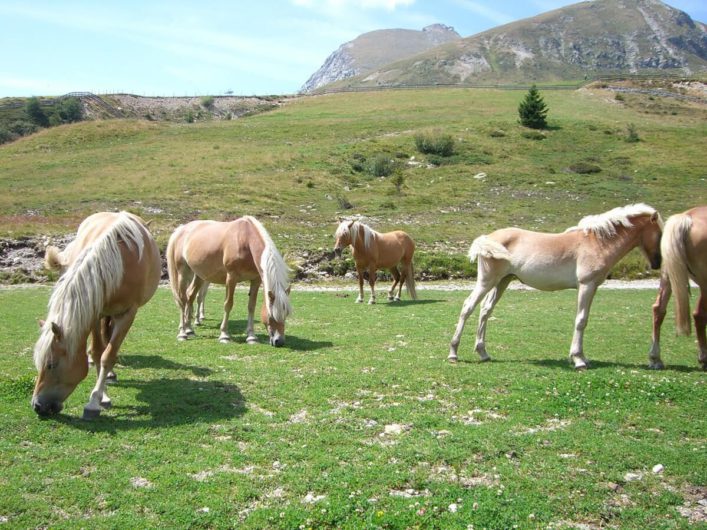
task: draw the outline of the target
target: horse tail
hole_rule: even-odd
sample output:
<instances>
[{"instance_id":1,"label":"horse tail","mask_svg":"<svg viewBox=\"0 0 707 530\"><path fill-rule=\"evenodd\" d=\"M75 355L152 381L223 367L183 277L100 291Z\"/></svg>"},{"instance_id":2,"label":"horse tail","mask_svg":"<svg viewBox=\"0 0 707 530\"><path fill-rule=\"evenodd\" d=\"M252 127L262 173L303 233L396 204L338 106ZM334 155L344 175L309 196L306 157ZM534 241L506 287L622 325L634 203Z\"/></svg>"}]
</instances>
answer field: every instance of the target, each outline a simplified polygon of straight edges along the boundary
<instances>
[{"instance_id":1,"label":"horse tail","mask_svg":"<svg viewBox=\"0 0 707 530\"><path fill-rule=\"evenodd\" d=\"M678 214L670 217L665 224L661 242L661 251L663 262L663 271L667 276L670 282L672 290L675 295L675 313L677 333L683 335L689 335L691 331L689 292L689 275L686 250L686 240L692 226L692 218L685 214Z\"/></svg>"},{"instance_id":2,"label":"horse tail","mask_svg":"<svg viewBox=\"0 0 707 530\"><path fill-rule=\"evenodd\" d=\"M482 235L473 241L468 253L468 257L472 263L480 258L490 258L502 260L511 260L511 255L506 247L485 235Z\"/></svg>"},{"instance_id":3,"label":"horse tail","mask_svg":"<svg viewBox=\"0 0 707 530\"><path fill-rule=\"evenodd\" d=\"M177 228L172 234L169 239L165 254L166 254L167 265L169 281L173 296L179 306L179 283L177 267L177 258L176 254L177 240L180 237L183 230L183 225Z\"/></svg>"},{"instance_id":4,"label":"horse tail","mask_svg":"<svg viewBox=\"0 0 707 530\"><path fill-rule=\"evenodd\" d=\"M60 250L56 247L51 245L46 248L45 255L44 264L47 269L51 271L58 272L62 271L66 268L67 264L64 259L64 257Z\"/></svg>"},{"instance_id":5,"label":"horse tail","mask_svg":"<svg viewBox=\"0 0 707 530\"><path fill-rule=\"evenodd\" d=\"M406 285L406 289L409 295L413 300L417 300L416 287L415 279L414 274L415 274L414 267L414 262L411 260L407 268L408 268L406 275L405 281Z\"/></svg>"}]
</instances>

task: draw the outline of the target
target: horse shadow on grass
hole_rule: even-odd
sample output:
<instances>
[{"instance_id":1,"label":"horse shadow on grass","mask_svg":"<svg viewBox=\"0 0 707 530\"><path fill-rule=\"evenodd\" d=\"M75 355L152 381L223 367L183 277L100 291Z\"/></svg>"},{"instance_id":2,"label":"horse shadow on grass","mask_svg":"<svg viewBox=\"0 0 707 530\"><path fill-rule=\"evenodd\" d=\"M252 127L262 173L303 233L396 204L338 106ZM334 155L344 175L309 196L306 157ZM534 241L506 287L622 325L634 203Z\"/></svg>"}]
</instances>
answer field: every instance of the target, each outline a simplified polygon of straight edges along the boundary
<instances>
[{"instance_id":1,"label":"horse shadow on grass","mask_svg":"<svg viewBox=\"0 0 707 530\"><path fill-rule=\"evenodd\" d=\"M247 402L239 387L231 383L196 379L209 376L213 373L211 369L183 364L155 355L120 355L120 365L131 369L120 372L117 381L107 389L113 400L113 406L107 411L103 411L99 418L89 421L62 413L50 419L69 426L89 432L103 432L114 434L120 431L155 428L202 423L216 423L243 416L247 411ZM161 377L157 379L139 379L140 369L153 369L190 371L195 377ZM136 389L135 402L125 404L125 396L115 396L117 388Z\"/></svg>"},{"instance_id":2,"label":"horse shadow on grass","mask_svg":"<svg viewBox=\"0 0 707 530\"><path fill-rule=\"evenodd\" d=\"M489 361L483 362L476 358L459 358L456 364L471 365L498 364L511 363L515 365L522 363L553 369L558 369L570 372L577 371L569 359L551 359L529 360L507 359L499 359L494 357ZM648 372L655 372L656 370L649 368L648 363L628 363L603 361L590 359L588 363L588 371L604 368L608 368L612 369L621 368L628 370L644 370ZM681 365L670 365L666 364L662 372L669 371L688 373L703 371L698 366L692 367Z\"/></svg>"},{"instance_id":3,"label":"horse shadow on grass","mask_svg":"<svg viewBox=\"0 0 707 530\"><path fill-rule=\"evenodd\" d=\"M607 368L612 369L621 368L629 370L644 370L650 372L657 371L648 367L648 360L644 363L632 363L601 361L602 360L589 359L588 364L588 370ZM566 359L543 359L541 360L532 360L526 361L530 364L549 368L562 369L569 371L576 371L574 367L570 361ZM659 371L670 371L688 373L702 371L698 366L692 367L681 365L672 365L666 364L664 369Z\"/></svg>"},{"instance_id":4,"label":"horse shadow on grass","mask_svg":"<svg viewBox=\"0 0 707 530\"><path fill-rule=\"evenodd\" d=\"M407 299L395 301L392 301L384 304L380 304L381 306L392 309L402 308L410 306L425 305L437 303L445 302L445 300L437 299L419 299L415 300Z\"/></svg>"}]
</instances>

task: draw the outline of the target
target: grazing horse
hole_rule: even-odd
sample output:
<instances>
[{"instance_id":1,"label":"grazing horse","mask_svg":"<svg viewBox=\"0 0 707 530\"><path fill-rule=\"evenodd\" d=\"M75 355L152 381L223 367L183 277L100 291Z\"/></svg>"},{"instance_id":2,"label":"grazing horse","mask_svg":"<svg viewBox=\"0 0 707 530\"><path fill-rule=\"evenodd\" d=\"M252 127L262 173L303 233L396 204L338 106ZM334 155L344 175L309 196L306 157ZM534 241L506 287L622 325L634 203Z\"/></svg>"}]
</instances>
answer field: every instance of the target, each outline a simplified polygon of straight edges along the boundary
<instances>
[{"instance_id":1,"label":"grazing horse","mask_svg":"<svg viewBox=\"0 0 707 530\"><path fill-rule=\"evenodd\" d=\"M655 209L643 203L614 209L599 215L584 217L577 226L558 234L533 232L515 228L506 228L474 239L469 251L469 257L472 262L478 258L478 279L473 291L465 301L450 346L448 361L457 362L457 351L466 320L482 300L475 348L483 362L490 359L485 347L486 325L491 312L514 276L523 283L540 290L550 291L571 288L578 288L578 303L574 334L570 350L570 358L577 370L586 369L588 362L583 353L583 336L593 298L598 287L606 278L612 266L635 247L639 247L655 270L660 267L660 240L663 223Z\"/></svg>"},{"instance_id":2,"label":"grazing horse","mask_svg":"<svg viewBox=\"0 0 707 530\"><path fill-rule=\"evenodd\" d=\"M166 252L171 289L182 314L177 339L184 340L195 334L192 327L193 304L203 287L203 297L206 292L205 283L225 284L226 288L223 319L220 328L220 341L227 344L231 339L228 329L228 318L233 305L234 289L239 281L250 281L246 343L258 343L254 330L254 314L259 286L263 284L265 294L261 317L268 331L271 345L279 347L285 343L285 321L291 310L289 299L290 289L287 266L268 233L260 222L249 215L229 222L206 221L193 221L177 228L170 238Z\"/></svg>"},{"instance_id":3,"label":"grazing horse","mask_svg":"<svg viewBox=\"0 0 707 530\"><path fill-rule=\"evenodd\" d=\"M663 265L658 297L653 307L653 328L652 345L649 355L651 369L663 369L663 364L660 357L660 328L666 313L666 307L672 291L675 295L675 306L676 326L678 334L689 335L691 331L689 312L690 308L689 295L689 279L693 280L701 290L693 316L698 344L698 359L702 369L707 370L707 338L706 334L707 318L707 206L700 206L679 214L673 215L666 220L661 246Z\"/></svg>"},{"instance_id":4,"label":"grazing horse","mask_svg":"<svg viewBox=\"0 0 707 530\"><path fill-rule=\"evenodd\" d=\"M371 296L368 303L373 305L376 301L375 290L376 273L377 269L382 268L390 270L394 280L388 295L388 300L399 301L404 283L410 296L413 300L417 299L414 275L413 257L415 249L415 242L403 231L395 231L384 233L379 233L359 221L342 221L335 232L336 241L334 251L340 257L343 249L348 246L352 247L353 256L356 266L359 284L359 296L355 302L362 303L364 296L363 284L364 280L364 271L368 270L368 279L371 291ZM396 285L399 290L395 296Z\"/></svg>"},{"instance_id":5,"label":"grazing horse","mask_svg":"<svg viewBox=\"0 0 707 530\"><path fill-rule=\"evenodd\" d=\"M91 356L98 373L97 381L82 415L86 419L92 419L100 414L101 407L108 408L112 404L106 393L106 377L114 366L119 349L134 320L138 309L150 300L157 288L161 273L161 263L158 247L142 220L136 216L125 212L116 213L102 212L88 217L79 227L75 241L62 253L53 250L49 259L64 264L65 271L56 284L50 298L46 320L40 322L41 332L34 349L34 360L38 373L32 400L33 409L41 416L58 413L63 407L63 403L88 373L86 346L88 335L92 338Z\"/></svg>"}]
</instances>

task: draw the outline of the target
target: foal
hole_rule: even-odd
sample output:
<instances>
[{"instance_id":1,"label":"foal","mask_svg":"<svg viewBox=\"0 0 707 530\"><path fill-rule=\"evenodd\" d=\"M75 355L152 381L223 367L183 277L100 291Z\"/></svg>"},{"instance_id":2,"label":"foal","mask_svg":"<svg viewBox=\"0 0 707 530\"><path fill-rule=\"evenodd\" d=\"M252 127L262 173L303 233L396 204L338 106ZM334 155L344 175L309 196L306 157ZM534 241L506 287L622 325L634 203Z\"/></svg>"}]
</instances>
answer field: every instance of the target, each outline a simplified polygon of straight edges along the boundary
<instances>
[{"instance_id":1,"label":"foal","mask_svg":"<svg viewBox=\"0 0 707 530\"><path fill-rule=\"evenodd\" d=\"M481 307L475 348L483 362L490 359L485 346L486 325L491 312L512 279L516 277L523 283L540 290L549 291L571 288L578 288L578 302L574 334L570 350L570 358L577 370L586 369L588 362L583 353L583 337L592 301L598 287L606 278L613 265L635 247L639 247L655 270L661 266L660 241L663 223L656 210L642 203L611 210L603 214L585 217L577 226L558 234L533 232L516 228L505 228L475 239L470 248L469 257L472 262L478 259L478 278L474 289L464 303L450 346L448 361L457 362L457 351L466 320L481 301Z\"/></svg>"}]
</instances>

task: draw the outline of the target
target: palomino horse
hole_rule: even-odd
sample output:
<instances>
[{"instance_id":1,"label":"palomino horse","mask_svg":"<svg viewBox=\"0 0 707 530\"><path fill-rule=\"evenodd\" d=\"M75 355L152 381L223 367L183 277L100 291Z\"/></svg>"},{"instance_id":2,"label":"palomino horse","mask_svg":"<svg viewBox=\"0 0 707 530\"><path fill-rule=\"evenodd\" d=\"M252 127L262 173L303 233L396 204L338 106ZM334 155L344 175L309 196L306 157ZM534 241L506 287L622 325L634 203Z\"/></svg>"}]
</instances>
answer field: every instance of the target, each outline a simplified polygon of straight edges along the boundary
<instances>
[{"instance_id":1,"label":"palomino horse","mask_svg":"<svg viewBox=\"0 0 707 530\"><path fill-rule=\"evenodd\" d=\"M585 369L588 362L583 353L583 336L593 298L598 287L606 278L612 266L632 249L638 246L655 269L660 267L660 240L663 223L655 209L642 203L611 210L603 214L585 217L577 226L558 234L533 232L514 228L505 228L475 239L469 249L469 257L472 262L478 258L478 278L475 287L463 305L457 326L451 342L448 360L456 363L457 351L466 320L482 300L475 348L483 362L490 359L485 347L486 325L491 312L512 279L516 277L523 283L537 289L548 291L571 288L578 288L578 306L570 355L576 369Z\"/></svg>"},{"instance_id":2,"label":"palomino horse","mask_svg":"<svg viewBox=\"0 0 707 530\"><path fill-rule=\"evenodd\" d=\"M359 296L355 302L362 303L364 296L364 271L368 270L368 279L371 291L370 304L374 304L376 300L375 291L376 271L380 268L389 269L393 277L394 281L388 294L388 300L400 300L403 283L405 284L409 295L413 300L417 299L414 275L413 257L415 249L415 242L403 231L396 231L384 233L379 233L359 221L342 221L335 232L336 241L334 251L340 257L343 249L351 244L359 282ZM399 291L395 296L396 285Z\"/></svg>"},{"instance_id":3,"label":"palomino horse","mask_svg":"<svg viewBox=\"0 0 707 530\"><path fill-rule=\"evenodd\" d=\"M690 308L689 295L689 279L693 280L700 288L700 293L693 316L698 343L698 359L703 369L707 371L707 338L706 334L707 318L707 206L701 206L667 218L661 244L663 263L659 293L653 308L653 327L652 346L649 354L650 368L663 369L663 364L660 357L660 328L666 313L666 307L672 291L675 295L675 304L676 326L678 334L689 335L691 331L689 312Z\"/></svg>"},{"instance_id":4,"label":"palomino horse","mask_svg":"<svg viewBox=\"0 0 707 530\"><path fill-rule=\"evenodd\" d=\"M98 372L97 382L84 409L84 419L91 419L99 416L101 407L108 408L112 404L106 393L106 377L114 366L119 349L135 318L138 308L150 300L157 288L161 273L161 263L158 247L142 220L126 212L115 213L103 212L92 215L80 224L75 241L60 255L54 253L54 258L65 264L66 270L56 284L51 296L46 321L41 322L41 333L34 349L34 359L38 375L32 399L33 409L40 415L59 413L65 400L88 373L86 345L89 334L92 338L91 356Z\"/></svg>"},{"instance_id":5,"label":"palomino horse","mask_svg":"<svg viewBox=\"0 0 707 530\"><path fill-rule=\"evenodd\" d=\"M228 330L228 318L233 305L234 289L239 281L250 281L246 342L250 344L258 342L254 330L254 314L259 286L264 285L265 301L260 315L268 331L271 345L281 347L285 340L285 320L290 313L288 268L268 233L259 221L249 215L230 222L204 221L193 221L177 228L170 238L167 249L167 261L171 287L176 301L181 311L178 339L185 340L194 334L192 323L194 301L206 282L227 285L219 341L226 343L231 339Z\"/></svg>"}]
</instances>

